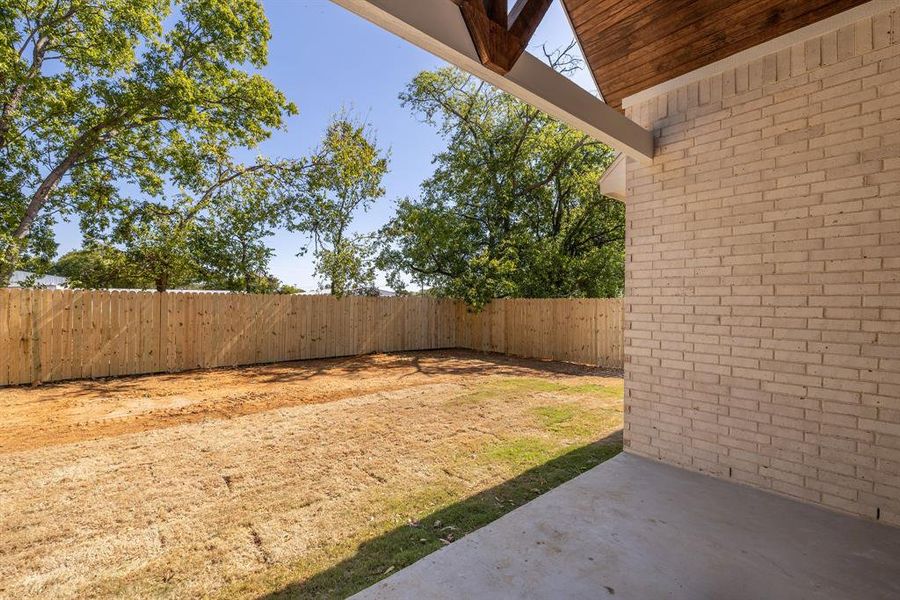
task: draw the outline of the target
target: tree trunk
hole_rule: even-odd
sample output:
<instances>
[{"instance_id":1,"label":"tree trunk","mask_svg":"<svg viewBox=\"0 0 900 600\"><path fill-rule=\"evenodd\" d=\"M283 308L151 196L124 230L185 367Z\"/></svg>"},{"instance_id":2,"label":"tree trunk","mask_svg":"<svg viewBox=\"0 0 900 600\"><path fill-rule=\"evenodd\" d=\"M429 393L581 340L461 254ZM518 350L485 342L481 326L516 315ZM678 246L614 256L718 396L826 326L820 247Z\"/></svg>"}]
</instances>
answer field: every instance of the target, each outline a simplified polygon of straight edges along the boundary
<instances>
[{"instance_id":1,"label":"tree trunk","mask_svg":"<svg viewBox=\"0 0 900 600\"><path fill-rule=\"evenodd\" d=\"M64 176L80 156L80 151L74 150L47 175L33 195L27 207L26 212L13 235L17 240L23 240L29 235L32 226L40 210L44 205L50 194L56 187Z\"/></svg>"},{"instance_id":2,"label":"tree trunk","mask_svg":"<svg viewBox=\"0 0 900 600\"><path fill-rule=\"evenodd\" d=\"M0 112L0 149L6 148L8 142L8 135L12 125L13 116L17 112L28 83L40 72L49 40L44 37L39 37L36 41L34 46L32 63L24 79L15 86L7 101L3 106Z\"/></svg>"},{"instance_id":3,"label":"tree trunk","mask_svg":"<svg viewBox=\"0 0 900 600\"><path fill-rule=\"evenodd\" d=\"M250 290L249 270L247 266L247 245L242 240L241 245L241 271L242 269L244 292L249 294Z\"/></svg>"},{"instance_id":4,"label":"tree trunk","mask_svg":"<svg viewBox=\"0 0 900 600\"><path fill-rule=\"evenodd\" d=\"M169 286L169 279L167 275L161 275L156 278L155 282L156 290L161 293L166 292Z\"/></svg>"},{"instance_id":5,"label":"tree trunk","mask_svg":"<svg viewBox=\"0 0 900 600\"><path fill-rule=\"evenodd\" d=\"M0 257L0 287L5 287L9 286L13 274L16 269L20 256L20 245L15 241L9 241L6 245L2 252L2 257Z\"/></svg>"},{"instance_id":6,"label":"tree trunk","mask_svg":"<svg viewBox=\"0 0 900 600\"><path fill-rule=\"evenodd\" d=\"M0 260L0 285L8 285L11 275L18 263L21 254L21 250L31 232L33 224L48 198L64 176L80 157L82 152L74 148L66 158L49 173L32 196L22 218L3 252L3 256Z\"/></svg>"},{"instance_id":7,"label":"tree trunk","mask_svg":"<svg viewBox=\"0 0 900 600\"><path fill-rule=\"evenodd\" d=\"M108 127L109 122L93 127L78 138L65 158L46 176L32 196L29 202L24 215L13 233L12 238L3 252L4 256L0 260L0 284L8 284L8 280L18 262L22 248L31 232L32 227L49 196L58 185L61 180L77 161L90 151L95 144L91 143L92 138ZM5 276L8 270L10 275Z\"/></svg>"}]
</instances>

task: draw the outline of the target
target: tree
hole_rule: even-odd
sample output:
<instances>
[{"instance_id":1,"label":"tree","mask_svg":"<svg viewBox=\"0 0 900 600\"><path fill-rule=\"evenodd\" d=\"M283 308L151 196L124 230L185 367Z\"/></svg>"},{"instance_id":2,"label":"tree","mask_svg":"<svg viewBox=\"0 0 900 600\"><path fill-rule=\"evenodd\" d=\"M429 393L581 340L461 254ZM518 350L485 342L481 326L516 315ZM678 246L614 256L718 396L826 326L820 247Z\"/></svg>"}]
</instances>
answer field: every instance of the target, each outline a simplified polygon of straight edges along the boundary
<instances>
[{"instance_id":1,"label":"tree","mask_svg":"<svg viewBox=\"0 0 900 600\"><path fill-rule=\"evenodd\" d=\"M253 227L254 222L264 228L274 215L254 212L279 196L277 184L290 182L303 175L308 165L301 160L285 160L274 162L262 159L249 166L232 162L224 153L224 149L205 148L195 166L192 188L183 188L171 198L127 204L105 237L110 243L121 245L136 276L152 281L157 291L163 292L173 287L199 283L205 274L222 275L222 263L227 257L215 257L213 263L203 263L224 246L212 247L209 244L221 239L209 231L225 223L236 228ZM255 244L254 250L262 253L262 257L245 256L237 268L245 270L245 285L252 287L253 281L266 279L267 273L254 272L252 280L248 271L268 262L270 251L261 245L260 239L249 239L256 231L244 231L245 242ZM230 289L241 289L235 281Z\"/></svg>"},{"instance_id":2,"label":"tree","mask_svg":"<svg viewBox=\"0 0 900 600\"><path fill-rule=\"evenodd\" d=\"M286 205L287 218L286 223L290 230L304 232L311 236L317 273L333 295L340 296L374 286L374 251L370 236L350 233L349 228L356 213L367 210L375 200L385 194L381 183L388 166L388 158L379 148L372 132L363 124L355 123L344 115L329 125L322 145L315 154L315 168L311 169L302 186L296 189ZM309 249L303 247L301 254Z\"/></svg>"},{"instance_id":3,"label":"tree","mask_svg":"<svg viewBox=\"0 0 900 600\"><path fill-rule=\"evenodd\" d=\"M143 280L149 280L156 291L163 292L173 288L188 287L197 280L198 266L192 253L189 241L195 223L189 215L194 204L190 196L179 196L171 204L160 201L145 201L127 210L117 222L110 238L112 242L123 246L127 263L133 271L133 276Z\"/></svg>"},{"instance_id":4,"label":"tree","mask_svg":"<svg viewBox=\"0 0 900 600\"><path fill-rule=\"evenodd\" d=\"M323 236L332 238L330 247L324 243L315 250L316 270L323 282L328 282L330 294L340 297L348 294L359 295L370 295L375 286L375 256L376 250L373 244L373 236L362 234Z\"/></svg>"},{"instance_id":5,"label":"tree","mask_svg":"<svg viewBox=\"0 0 900 600\"><path fill-rule=\"evenodd\" d=\"M68 278L68 287L94 289L122 288L127 289L144 289L152 283L135 275L126 255L122 250L111 246L99 244L92 244L85 248L68 252L57 260L50 270L52 274Z\"/></svg>"},{"instance_id":6,"label":"tree","mask_svg":"<svg viewBox=\"0 0 900 600\"><path fill-rule=\"evenodd\" d=\"M253 177L236 181L224 188L215 201L214 208L200 217L191 244L195 250L200 272L205 285L210 288L253 293L268 293L277 291L282 287L279 281L268 274L268 264L275 252L265 243L266 238L273 234L280 217L279 200L269 178Z\"/></svg>"},{"instance_id":7,"label":"tree","mask_svg":"<svg viewBox=\"0 0 900 600\"><path fill-rule=\"evenodd\" d=\"M422 185L420 198L400 200L396 215L381 232L384 247L378 259L392 286L401 288L408 277L416 284L432 287L436 293L463 299L477 307L497 297L599 297L620 295L624 285L624 206L599 194L598 179L614 157L612 150L529 106L451 67L419 74L401 95L402 103L439 130L447 141L447 148L433 159L437 169ZM575 67L565 51L548 55L553 65L563 71Z\"/></svg>"},{"instance_id":8,"label":"tree","mask_svg":"<svg viewBox=\"0 0 900 600\"><path fill-rule=\"evenodd\" d=\"M0 285L4 285L21 260L46 259L55 252L51 227L55 219L87 211L95 215L126 201L120 194L123 182L133 184L149 197L160 196L167 183L195 188L197 145L222 147L253 146L282 125L284 116L297 111L269 81L242 68L260 68L266 63L269 26L259 0L16 0L5 4L0 24Z\"/></svg>"},{"instance_id":9,"label":"tree","mask_svg":"<svg viewBox=\"0 0 900 600\"><path fill-rule=\"evenodd\" d=\"M85 237L122 249L131 275L142 280L149 280L158 291L187 286L257 293L292 292L266 270L273 253L265 242L283 220L286 208L301 211L309 228L313 223L331 225L329 195L331 189L364 188L365 168L367 158L361 146L367 140L340 133L348 122L339 120L331 125L324 146L308 158L270 160L259 157L251 166L233 162L226 147L201 144L183 153L182 161L192 163L191 176L175 193L168 190L159 198L123 202L114 210L91 215ZM327 252L321 247L322 261L333 271L362 272L364 266L338 265L324 261L349 258L346 252ZM332 240L329 230L322 233L322 239Z\"/></svg>"}]
</instances>

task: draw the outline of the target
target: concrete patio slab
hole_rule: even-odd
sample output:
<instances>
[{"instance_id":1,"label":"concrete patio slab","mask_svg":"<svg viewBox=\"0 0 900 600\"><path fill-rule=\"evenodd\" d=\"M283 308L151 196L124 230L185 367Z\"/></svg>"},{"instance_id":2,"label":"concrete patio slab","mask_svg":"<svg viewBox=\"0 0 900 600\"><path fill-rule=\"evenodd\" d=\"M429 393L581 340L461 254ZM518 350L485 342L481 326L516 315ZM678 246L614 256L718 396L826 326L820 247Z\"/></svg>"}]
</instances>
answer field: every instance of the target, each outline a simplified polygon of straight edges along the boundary
<instances>
[{"instance_id":1,"label":"concrete patio slab","mask_svg":"<svg viewBox=\"0 0 900 600\"><path fill-rule=\"evenodd\" d=\"M749 488L629 455L622 454L356 595L357 600L472 598L614 598L618 600L660 598L796 599L801 598L900 598L900 529L846 516Z\"/></svg>"}]
</instances>

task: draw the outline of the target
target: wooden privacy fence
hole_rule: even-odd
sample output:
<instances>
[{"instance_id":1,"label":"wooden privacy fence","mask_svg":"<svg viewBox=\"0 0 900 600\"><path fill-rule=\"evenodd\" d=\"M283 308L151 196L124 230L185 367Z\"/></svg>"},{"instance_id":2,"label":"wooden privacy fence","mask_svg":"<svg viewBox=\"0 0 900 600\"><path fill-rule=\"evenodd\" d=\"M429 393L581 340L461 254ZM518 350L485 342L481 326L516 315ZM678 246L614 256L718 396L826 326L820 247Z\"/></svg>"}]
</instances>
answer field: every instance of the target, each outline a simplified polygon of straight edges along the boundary
<instances>
[{"instance_id":1,"label":"wooden privacy fence","mask_svg":"<svg viewBox=\"0 0 900 600\"><path fill-rule=\"evenodd\" d=\"M525 357L542 358L578 363L620 368L624 367L624 312L622 299L506 299L493 301L480 313L469 313L463 306L458 307L456 346Z\"/></svg>"},{"instance_id":2,"label":"wooden privacy fence","mask_svg":"<svg viewBox=\"0 0 900 600\"><path fill-rule=\"evenodd\" d=\"M0 289L0 385L105 377L384 352L462 347L518 355L616 367L623 366L622 300L497 300L480 313L470 313L461 302L421 296L391 298L180 293L20 289Z\"/></svg>"}]
</instances>

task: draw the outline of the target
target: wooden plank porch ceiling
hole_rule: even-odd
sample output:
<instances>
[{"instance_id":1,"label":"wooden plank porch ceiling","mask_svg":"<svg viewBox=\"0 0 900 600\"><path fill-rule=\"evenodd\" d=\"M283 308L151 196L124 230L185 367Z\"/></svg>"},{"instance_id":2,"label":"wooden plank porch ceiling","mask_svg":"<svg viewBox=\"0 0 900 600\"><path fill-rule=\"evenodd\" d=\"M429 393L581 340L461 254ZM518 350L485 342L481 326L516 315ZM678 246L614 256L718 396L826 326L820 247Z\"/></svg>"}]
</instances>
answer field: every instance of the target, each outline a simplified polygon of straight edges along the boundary
<instances>
[{"instance_id":1,"label":"wooden plank porch ceiling","mask_svg":"<svg viewBox=\"0 0 900 600\"><path fill-rule=\"evenodd\" d=\"M566 8L588 64L606 103L621 110L623 98L775 38L862 4L868 0L561 0Z\"/></svg>"}]
</instances>

